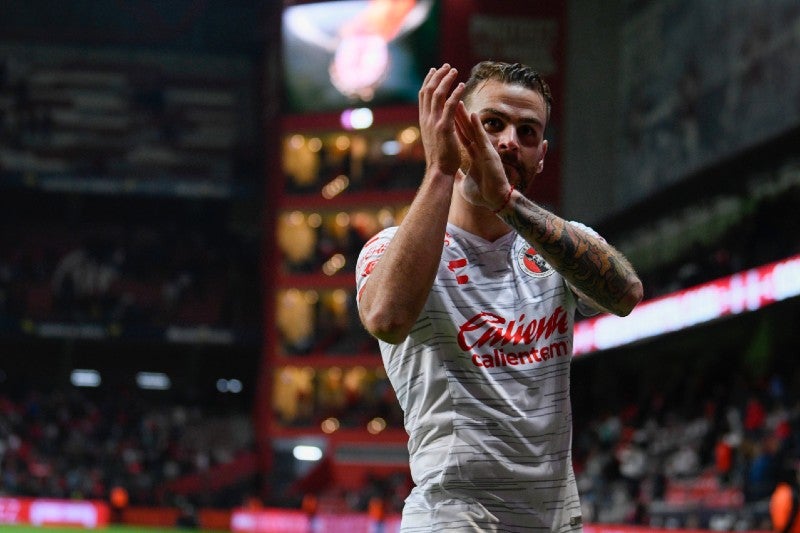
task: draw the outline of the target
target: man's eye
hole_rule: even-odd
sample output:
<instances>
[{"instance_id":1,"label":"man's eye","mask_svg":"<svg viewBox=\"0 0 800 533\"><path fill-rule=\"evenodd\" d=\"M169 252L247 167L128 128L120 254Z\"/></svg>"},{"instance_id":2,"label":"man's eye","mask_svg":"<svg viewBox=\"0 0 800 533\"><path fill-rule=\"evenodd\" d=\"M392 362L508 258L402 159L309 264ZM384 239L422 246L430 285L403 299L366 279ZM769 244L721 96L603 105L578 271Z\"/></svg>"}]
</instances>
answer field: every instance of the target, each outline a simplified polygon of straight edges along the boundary
<instances>
[{"instance_id":1,"label":"man's eye","mask_svg":"<svg viewBox=\"0 0 800 533\"><path fill-rule=\"evenodd\" d=\"M495 131L503 127L499 119L493 118L488 118L483 121L484 127L487 131Z\"/></svg>"}]
</instances>

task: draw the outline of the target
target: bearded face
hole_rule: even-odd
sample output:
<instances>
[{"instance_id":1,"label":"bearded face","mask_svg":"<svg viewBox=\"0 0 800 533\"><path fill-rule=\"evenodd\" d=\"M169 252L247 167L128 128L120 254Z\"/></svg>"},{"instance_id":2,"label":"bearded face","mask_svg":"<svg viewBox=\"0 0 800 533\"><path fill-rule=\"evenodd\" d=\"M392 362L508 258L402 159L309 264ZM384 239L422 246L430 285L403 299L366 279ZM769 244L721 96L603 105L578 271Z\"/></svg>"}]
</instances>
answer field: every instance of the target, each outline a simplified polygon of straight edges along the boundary
<instances>
[{"instance_id":1,"label":"bearded face","mask_svg":"<svg viewBox=\"0 0 800 533\"><path fill-rule=\"evenodd\" d=\"M547 117L546 102L540 93L522 86L505 84L495 80L488 80L465 99L468 112L477 114L492 145L499 155L508 180L516 188L524 191L542 170L548 142L543 138ZM471 163L469 156L465 148L461 147L462 170L466 173Z\"/></svg>"}]
</instances>

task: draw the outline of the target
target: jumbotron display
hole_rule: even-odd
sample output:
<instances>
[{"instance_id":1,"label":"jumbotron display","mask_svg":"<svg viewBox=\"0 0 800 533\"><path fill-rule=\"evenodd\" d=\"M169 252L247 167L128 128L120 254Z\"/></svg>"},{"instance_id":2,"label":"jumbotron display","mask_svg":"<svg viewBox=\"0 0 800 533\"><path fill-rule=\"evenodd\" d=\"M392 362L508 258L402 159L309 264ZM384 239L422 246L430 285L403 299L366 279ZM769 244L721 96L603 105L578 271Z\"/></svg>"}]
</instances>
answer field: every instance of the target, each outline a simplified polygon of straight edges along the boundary
<instances>
[{"instance_id":1,"label":"jumbotron display","mask_svg":"<svg viewBox=\"0 0 800 533\"><path fill-rule=\"evenodd\" d=\"M389 2L378 0L349 0L320 2L287 7L283 14L283 67L286 104L290 113L333 111L367 104L375 106L415 103L420 84L437 51L436 4L435 0L405 0Z\"/></svg>"}]
</instances>

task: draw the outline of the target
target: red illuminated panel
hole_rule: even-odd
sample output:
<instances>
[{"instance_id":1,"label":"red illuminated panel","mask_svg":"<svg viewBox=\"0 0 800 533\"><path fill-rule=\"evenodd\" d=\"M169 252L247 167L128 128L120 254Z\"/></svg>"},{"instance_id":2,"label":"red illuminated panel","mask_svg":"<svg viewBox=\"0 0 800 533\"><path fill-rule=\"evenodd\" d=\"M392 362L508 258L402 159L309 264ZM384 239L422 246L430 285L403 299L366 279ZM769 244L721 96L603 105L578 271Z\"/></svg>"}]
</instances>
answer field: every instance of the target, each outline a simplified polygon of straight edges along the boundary
<instances>
[{"instance_id":1,"label":"red illuminated panel","mask_svg":"<svg viewBox=\"0 0 800 533\"><path fill-rule=\"evenodd\" d=\"M605 315L577 323L575 327L574 346L574 356L621 346L640 340L684 329L721 318L756 310L773 303L800 295L800 254L786 259L703 284L640 304L628 317Z\"/></svg>"}]
</instances>

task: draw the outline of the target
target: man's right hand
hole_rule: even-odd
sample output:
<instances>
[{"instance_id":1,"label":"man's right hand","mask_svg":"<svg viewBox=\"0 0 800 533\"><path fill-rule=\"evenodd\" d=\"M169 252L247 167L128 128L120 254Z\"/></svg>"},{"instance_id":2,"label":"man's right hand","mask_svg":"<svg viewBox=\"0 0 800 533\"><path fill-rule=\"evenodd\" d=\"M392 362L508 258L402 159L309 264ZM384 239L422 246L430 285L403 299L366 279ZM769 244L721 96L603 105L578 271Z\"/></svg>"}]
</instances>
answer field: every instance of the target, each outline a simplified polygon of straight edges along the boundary
<instances>
[{"instance_id":1,"label":"man's right hand","mask_svg":"<svg viewBox=\"0 0 800 533\"><path fill-rule=\"evenodd\" d=\"M458 74L457 70L447 63L438 69L432 68L427 75L419 92L419 117L421 137L425 152L427 168L454 177L461 165L461 151L455 128L455 112L464 89L464 84L460 83L450 92Z\"/></svg>"}]
</instances>

